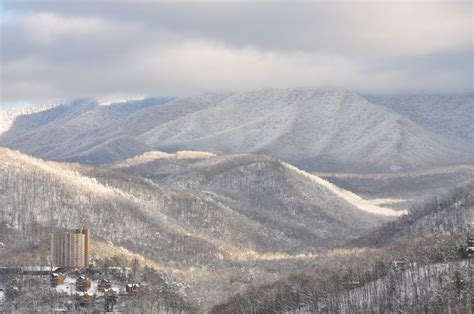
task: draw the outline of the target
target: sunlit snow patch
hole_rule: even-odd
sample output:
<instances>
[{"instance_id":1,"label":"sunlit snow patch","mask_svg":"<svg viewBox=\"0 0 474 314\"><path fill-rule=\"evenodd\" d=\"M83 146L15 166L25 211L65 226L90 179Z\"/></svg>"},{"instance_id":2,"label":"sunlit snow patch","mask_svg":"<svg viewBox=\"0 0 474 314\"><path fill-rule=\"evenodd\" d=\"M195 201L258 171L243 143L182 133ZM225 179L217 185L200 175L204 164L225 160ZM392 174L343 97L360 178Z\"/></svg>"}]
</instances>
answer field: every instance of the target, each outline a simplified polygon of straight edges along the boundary
<instances>
[{"instance_id":1,"label":"sunlit snow patch","mask_svg":"<svg viewBox=\"0 0 474 314\"><path fill-rule=\"evenodd\" d=\"M145 99L145 97L143 96L137 96L135 97L129 97L125 98L121 97L110 97L101 99L97 101L97 104L101 106L108 106L108 105L124 103L131 101L136 101Z\"/></svg>"},{"instance_id":2,"label":"sunlit snow patch","mask_svg":"<svg viewBox=\"0 0 474 314\"><path fill-rule=\"evenodd\" d=\"M3 111L0 111L0 135L7 132L13 124L16 118L23 115L27 115L31 114L36 113L50 109L58 105L59 104L42 104L44 105L39 105L27 108L12 109Z\"/></svg>"},{"instance_id":3,"label":"sunlit snow patch","mask_svg":"<svg viewBox=\"0 0 474 314\"><path fill-rule=\"evenodd\" d=\"M368 200L366 200L355 194L347 190L342 189L331 183L319 177L306 172L299 169L291 165L284 163L287 168L299 174L304 176L317 183L327 188L337 195L341 197L348 202L363 211L374 214L385 216L400 216L408 214L407 210L394 210L387 208L381 207Z\"/></svg>"}]
</instances>

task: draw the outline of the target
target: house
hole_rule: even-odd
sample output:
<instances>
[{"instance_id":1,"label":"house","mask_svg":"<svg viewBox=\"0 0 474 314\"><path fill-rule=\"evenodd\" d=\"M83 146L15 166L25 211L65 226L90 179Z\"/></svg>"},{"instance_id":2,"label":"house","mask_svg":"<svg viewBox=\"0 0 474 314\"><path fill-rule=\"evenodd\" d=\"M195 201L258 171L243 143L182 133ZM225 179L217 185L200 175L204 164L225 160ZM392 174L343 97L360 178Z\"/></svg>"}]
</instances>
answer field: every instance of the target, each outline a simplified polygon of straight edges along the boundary
<instances>
[{"instance_id":1,"label":"house","mask_svg":"<svg viewBox=\"0 0 474 314\"><path fill-rule=\"evenodd\" d=\"M90 278L83 276L79 276L76 280L76 290L79 291L84 292L88 290L91 286L92 283Z\"/></svg>"},{"instance_id":2,"label":"house","mask_svg":"<svg viewBox=\"0 0 474 314\"><path fill-rule=\"evenodd\" d=\"M127 284L126 287L126 292L128 296L134 296L138 295L140 288L141 287L137 284Z\"/></svg>"},{"instance_id":3,"label":"house","mask_svg":"<svg viewBox=\"0 0 474 314\"><path fill-rule=\"evenodd\" d=\"M109 300L116 301L117 301L118 297L118 295L117 291L111 288L108 288L103 290L104 294L104 298Z\"/></svg>"},{"instance_id":4,"label":"house","mask_svg":"<svg viewBox=\"0 0 474 314\"><path fill-rule=\"evenodd\" d=\"M78 296L79 305L84 307L88 307L93 303L95 298L93 295L89 294L87 292L83 294Z\"/></svg>"},{"instance_id":5,"label":"house","mask_svg":"<svg viewBox=\"0 0 474 314\"><path fill-rule=\"evenodd\" d=\"M63 284L64 284L65 276L61 274L56 273L52 273L50 279L51 286L55 287L56 286Z\"/></svg>"},{"instance_id":6,"label":"house","mask_svg":"<svg viewBox=\"0 0 474 314\"><path fill-rule=\"evenodd\" d=\"M112 284L111 284L110 280L106 279L100 279L98 283L98 291L103 291L107 289L110 289Z\"/></svg>"}]
</instances>

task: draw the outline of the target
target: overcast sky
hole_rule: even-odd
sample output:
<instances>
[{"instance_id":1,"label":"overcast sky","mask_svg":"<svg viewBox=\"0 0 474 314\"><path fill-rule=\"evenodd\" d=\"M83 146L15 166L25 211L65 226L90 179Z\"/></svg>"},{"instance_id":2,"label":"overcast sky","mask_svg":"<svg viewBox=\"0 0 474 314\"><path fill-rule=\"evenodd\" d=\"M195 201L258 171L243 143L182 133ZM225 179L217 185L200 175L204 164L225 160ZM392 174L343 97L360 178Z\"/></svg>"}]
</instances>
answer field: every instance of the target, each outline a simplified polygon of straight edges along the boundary
<instances>
[{"instance_id":1,"label":"overcast sky","mask_svg":"<svg viewBox=\"0 0 474 314\"><path fill-rule=\"evenodd\" d=\"M1 32L1 104L5 106L12 103L85 96L177 96L212 91L251 89L266 87L302 87L339 86L365 93L430 92L473 92L473 6L471 1L398 1L394 2L334 1L227 2L223 0L211 2L192 2L176 1L165 3L146 1L50 1L4 0L0 10Z\"/></svg>"}]
</instances>

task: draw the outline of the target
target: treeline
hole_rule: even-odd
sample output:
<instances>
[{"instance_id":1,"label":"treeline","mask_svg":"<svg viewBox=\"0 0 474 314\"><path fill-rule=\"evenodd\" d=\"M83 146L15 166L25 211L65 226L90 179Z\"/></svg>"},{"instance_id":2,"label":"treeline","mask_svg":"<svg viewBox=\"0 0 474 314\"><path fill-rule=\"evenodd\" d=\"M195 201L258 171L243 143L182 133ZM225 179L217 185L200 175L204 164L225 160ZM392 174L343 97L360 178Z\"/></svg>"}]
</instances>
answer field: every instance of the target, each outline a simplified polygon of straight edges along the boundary
<instances>
[{"instance_id":1,"label":"treeline","mask_svg":"<svg viewBox=\"0 0 474 314\"><path fill-rule=\"evenodd\" d=\"M372 232L349 243L350 246L359 247L363 246L376 247L383 247L400 240L405 237L413 237L426 235L453 234L457 234L467 232L470 227L470 223L474 218L474 182L454 188L445 194L432 198L413 210L410 214L401 217L394 221L386 223Z\"/></svg>"},{"instance_id":2,"label":"treeline","mask_svg":"<svg viewBox=\"0 0 474 314\"><path fill-rule=\"evenodd\" d=\"M276 313L280 312L303 313L379 313L383 312L430 313L448 312L454 309L461 310L471 308L473 302L472 298L473 284L471 265L472 261L466 258L466 241L470 231L470 224L473 220L472 213L474 208L473 183L469 184L453 189L448 193L425 203L411 214L384 225L368 235L351 244L355 246L364 245L380 248L358 255L328 257L324 260L318 262L272 284L252 287L242 293L235 295L212 309L212 313Z\"/></svg>"},{"instance_id":3,"label":"treeline","mask_svg":"<svg viewBox=\"0 0 474 314\"><path fill-rule=\"evenodd\" d=\"M4 234L1 239L0 255L14 252L41 246L41 241L49 239L50 233L60 229L68 229L86 226L90 228L95 239L110 241L156 261L188 264L207 263L220 249L205 239L194 236L193 216L186 212L178 217L172 216L186 209L193 209L198 213L207 213L216 207L215 203L192 194L180 195L163 192L160 188L142 179L108 171L98 171L97 179L91 175L97 168L84 168L89 177L79 173L80 165L75 169L57 169L45 162L32 160L40 165L29 165L15 162L8 166L0 165L0 234ZM195 214L199 219L206 220L207 216ZM215 226L223 229L227 225ZM217 235L225 233L220 231Z\"/></svg>"},{"instance_id":4,"label":"treeline","mask_svg":"<svg viewBox=\"0 0 474 314\"><path fill-rule=\"evenodd\" d=\"M268 285L252 287L243 293L233 296L224 303L214 307L211 313L277 313L281 312L302 313L379 313L383 312L430 313L442 312L449 309L466 308L472 305L472 277L468 261L462 253L466 238L459 236L450 236L427 237L405 242L384 251L374 251L359 255L346 257L336 256L317 263L310 269L303 269L298 273Z\"/></svg>"}]
</instances>

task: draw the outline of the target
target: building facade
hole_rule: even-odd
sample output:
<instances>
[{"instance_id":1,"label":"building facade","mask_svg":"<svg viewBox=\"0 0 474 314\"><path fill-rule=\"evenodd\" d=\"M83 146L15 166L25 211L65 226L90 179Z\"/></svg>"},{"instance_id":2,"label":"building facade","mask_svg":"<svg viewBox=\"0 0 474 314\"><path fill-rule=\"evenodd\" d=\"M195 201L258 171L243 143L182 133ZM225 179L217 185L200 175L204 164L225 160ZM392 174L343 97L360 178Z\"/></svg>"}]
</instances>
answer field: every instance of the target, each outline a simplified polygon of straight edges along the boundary
<instances>
[{"instance_id":1,"label":"building facade","mask_svg":"<svg viewBox=\"0 0 474 314\"><path fill-rule=\"evenodd\" d=\"M51 258L53 266L72 268L80 268L88 266L90 262L90 231L87 229L77 229L72 232L55 233L51 235Z\"/></svg>"}]
</instances>

